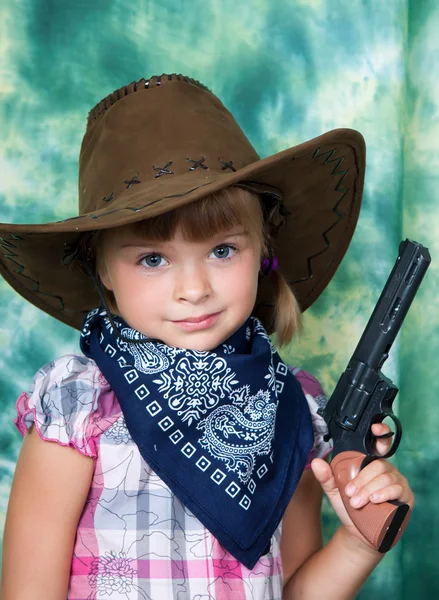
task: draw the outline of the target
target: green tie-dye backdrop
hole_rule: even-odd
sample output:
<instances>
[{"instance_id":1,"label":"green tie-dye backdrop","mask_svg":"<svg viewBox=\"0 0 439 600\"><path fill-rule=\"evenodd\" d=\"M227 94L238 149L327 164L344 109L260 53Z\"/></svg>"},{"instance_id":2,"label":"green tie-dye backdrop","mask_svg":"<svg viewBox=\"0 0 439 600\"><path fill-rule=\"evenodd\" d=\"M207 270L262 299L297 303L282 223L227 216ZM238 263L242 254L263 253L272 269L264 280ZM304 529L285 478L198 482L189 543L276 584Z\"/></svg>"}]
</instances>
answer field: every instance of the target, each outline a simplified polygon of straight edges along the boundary
<instances>
[{"instance_id":1,"label":"green tie-dye backdrop","mask_svg":"<svg viewBox=\"0 0 439 600\"><path fill-rule=\"evenodd\" d=\"M437 492L439 488L439 389L436 364L439 356L438 305L439 238L439 4L434 0L190 0L75 0L3 0L0 6L0 221L36 223L64 218L75 213L78 152L88 110L111 90L140 77L167 72L181 72L202 81L217 94L234 114L263 157L337 127L344 126L360 129L369 148L364 205L354 240L332 284L306 315L304 335L284 357L313 371L330 393L352 352L396 256L399 241L407 236L429 246L434 261L384 371L400 386L397 409L405 430L396 461L415 489L417 501L411 523L399 545L382 561L358 597L368 599L384 593L389 600L439 597L437 566L439 527ZM77 334L26 303L1 280L0 384L1 512L3 519L20 439L12 423L16 396L28 387L32 375L44 362L77 349ZM327 505L324 516L326 537L337 525Z\"/></svg>"}]
</instances>

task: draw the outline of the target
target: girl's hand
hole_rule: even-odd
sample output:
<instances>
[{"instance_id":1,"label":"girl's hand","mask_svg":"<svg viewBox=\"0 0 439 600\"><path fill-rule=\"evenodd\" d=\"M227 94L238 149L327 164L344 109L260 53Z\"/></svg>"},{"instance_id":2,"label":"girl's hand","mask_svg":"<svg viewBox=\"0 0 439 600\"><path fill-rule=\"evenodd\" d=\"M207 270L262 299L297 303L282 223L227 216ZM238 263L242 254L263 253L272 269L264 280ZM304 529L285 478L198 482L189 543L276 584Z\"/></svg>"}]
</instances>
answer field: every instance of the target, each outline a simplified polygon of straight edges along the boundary
<instances>
[{"instance_id":1,"label":"girl's hand","mask_svg":"<svg viewBox=\"0 0 439 600\"><path fill-rule=\"evenodd\" d=\"M394 500L409 504L412 509L414 505L414 495L406 479L393 464L383 459L372 462L359 472L346 488L346 492L350 499L351 505L356 508L360 508L369 502L378 503ZM371 544L365 539L352 522L345 508L334 478L331 466L325 461L321 459L314 459L311 464L314 475L321 485L336 513L342 523L350 534L361 541L371 549ZM390 448L392 441L391 437L376 440L376 454L385 455ZM385 423L377 423L372 426L372 433L376 436L382 436L391 430Z\"/></svg>"}]
</instances>

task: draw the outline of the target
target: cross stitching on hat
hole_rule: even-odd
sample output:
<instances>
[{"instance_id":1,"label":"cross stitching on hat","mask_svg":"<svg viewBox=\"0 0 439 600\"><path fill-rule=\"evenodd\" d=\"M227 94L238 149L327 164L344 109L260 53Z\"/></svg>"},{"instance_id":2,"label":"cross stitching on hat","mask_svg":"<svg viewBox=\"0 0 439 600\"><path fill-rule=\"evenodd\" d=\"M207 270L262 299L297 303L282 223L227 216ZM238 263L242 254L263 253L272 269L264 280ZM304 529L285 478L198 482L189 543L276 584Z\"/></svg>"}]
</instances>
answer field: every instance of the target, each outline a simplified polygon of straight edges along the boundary
<instances>
[{"instance_id":1,"label":"cross stitching on hat","mask_svg":"<svg viewBox=\"0 0 439 600\"><path fill-rule=\"evenodd\" d=\"M234 164L233 161L223 161L223 160L219 158L218 160L222 163L222 170L225 170L230 169L235 172L236 172L236 168L232 165Z\"/></svg>"},{"instance_id":2,"label":"cross stitching on hat","mask_svg":"<svg viewBox=\"0 0 439 600\"><path fill-rule=\"evenodd\" d=\"M103 198L103 202L109 202L113 199L114 195L114 194L112 191L111 193Z\"/></svg>"},{"instance_id":3,"label":"cross stitching on hat","mask_svg":"<svg viewBox=\"0 0 439 600\"><path fill-rule=\"evenodd\" d=\"M174 174L169 168L172 164L173 161L170 161L162 168L154 166L153 167L154 171L155 170L159 172L153 177L157 178L160 177L165 174Z\"/></svg>"},{"instance_id":4,"label":"cross stitching on hat","mask_svg":"<svg viewBox=\"0 0 439 600\"><path fill-rule=\"evenodd\" d=\"M192 171L196 170L199 167L203 169L208 169L208 166L203 164L206 159L206 157L203 157L197 161L193 159L189 158L185 159L188 161L193 163L189 170Z\"/></svg>"},{"instance_id":5,"label":"cross stitching on hat","mask_svg":"<svg viewBox=\"0 0 439 600\"><path fill-rule=\"evenodd\" d=\"M128 180L124 180L124 184L125 182L127 185L127 189L128 189L134 184L140 184L140 180L138 178L138 174L135 175L135 176Z\"/></svg>"}]
</instances>

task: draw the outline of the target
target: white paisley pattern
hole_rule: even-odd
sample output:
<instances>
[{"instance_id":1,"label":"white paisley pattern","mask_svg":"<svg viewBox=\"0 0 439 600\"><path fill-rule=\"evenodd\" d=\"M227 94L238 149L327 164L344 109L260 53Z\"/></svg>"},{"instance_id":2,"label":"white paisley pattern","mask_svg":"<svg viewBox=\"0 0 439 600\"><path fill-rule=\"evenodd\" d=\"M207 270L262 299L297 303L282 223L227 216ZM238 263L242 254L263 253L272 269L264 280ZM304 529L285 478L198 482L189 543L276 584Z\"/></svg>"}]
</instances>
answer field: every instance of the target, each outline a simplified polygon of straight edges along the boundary
<instances>
[{"instance_id":1,"label":"white paisley pattern","mask_svg":"<svg viewBox=\"0 0 439 600\"><path fill-rule=\"evenodd\" d=\"M255 456L269 454L274 433L276 410L276 403L271 401L270 392L261 390L256 395L247 397L243 409L239 409L233 405L220 406L210 413L208 417L197 425L197 429L203 430L204 434L199 441L200 445L208 450L211 455L225 462L227 470L236 472L241 482L248 484L255 465ZM242 401L240 396L236 404L241 405ZM244 414L248 414L249 418L245 418Z\"/></svg>"},{"instance_id":2,"label":"white paisley pattern","mask_svg":"<svg viewBox=\"0 0 439 600\"><path fill-rule=\"evenodd\" d=\"M120 350L124 352L129 352L132 356L134 360L134 365L137 370L146 374L154 374L162 371L168 368L169 364L169 360L166 354L157 349L155 343L148 343L147 338L137 331L130 328L124 328L120 331L124 337L134 341L145 340L145 344L130 344L120 339L117 340L117 344Z\"/></svg>"},{"instance_id":3,"label":"white paisley pattern","mask_svg":"<svg viewBox=\"0 0 439 600\"><path fill-rule=\"evenodd\" d=\"M197 359L192 361L186 356L180 359L174 367L162 373L161 378L152 380L159 386L158 390L168 402L169 407L173 410L177 411L177 415L182 417L182 421L186 421L190 425L216 406L220 400L232 392L234 386L237 382L236 375L227 365L226 361L214 353L191 351L190 354Z\"/></svg>"}]
</instances>

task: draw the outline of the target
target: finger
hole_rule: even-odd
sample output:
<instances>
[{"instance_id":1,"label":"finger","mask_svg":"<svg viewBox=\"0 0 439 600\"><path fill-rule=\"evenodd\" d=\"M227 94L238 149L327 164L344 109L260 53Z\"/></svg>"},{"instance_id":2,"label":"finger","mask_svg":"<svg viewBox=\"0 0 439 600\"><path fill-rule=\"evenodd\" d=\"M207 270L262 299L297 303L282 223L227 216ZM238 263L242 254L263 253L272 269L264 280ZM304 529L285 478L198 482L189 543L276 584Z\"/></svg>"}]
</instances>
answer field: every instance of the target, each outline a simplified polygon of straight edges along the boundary
<instances>
[{"instance_id":1,"label":"finger","mask_svg":"<svg viewBox=\"0 0 439 600\"><path fill-rule=\"evenodd\" d=\"M397 471L396 467L384 459L376 459L370 463L357 474L346 487L346 494L351 497L367 485L371 481L377 477L387 472Z\"/></svg>"},{"instance_id":2,"label":"finger","mask_svg":"<svg viewBox=\"0 0 439 600\"><path fill-rule=\"evenodd\" d=\"M404 492L402 484L402 477L397 471L396 473L390 472L386 472L374 478L363 487L357 491L350 501L351 505L356 508L360 508L369 502L374 494L377 494L377 499L382 494L384 494L386 489L394 486L398 486L398 492L401 496Z\"/></svg>"},{"instance_id":3,"label":"finger","mask_svg":"<svg viewBox=\"0 0 439 600\"><path fill-rule=\"evenodd\" d=\"M386 435L392 432L391 431L390 426L385 423L375 423L371 425L371 429L374 436L378 436L377 437Z\"/></svg>"},{"instance_id":4,"label":"finger","mask_svg":"<svg viewBox=\"0 0 439 600\"><path fill-rule=\"evenodd\" d=\"M322 487L325 493L329 495L338 493L338 490L335 479L333 475L332 469L328 463L322 459L315 458L311 463L311 467L315 477Z\"/></svg>"},{"instance_id":5,"label":"finger","mask_svg":"<svg viewBox=\"0 0 439 600\"><path fill-rule=\"evenodd\" d=\"M414 496L410 488L406 488L403 484L397 483L375 491L370 497L370 501L374 503L380 503L389 501L393 500L397 500L401 502L406 503L413 507L414 501Z\"/></svg>"},{"instance_id":6,"label":"finger","mask_svg":"<svg viewBox=\"0 0 439 600\"><path fill-rule=\"evenodd\" d=\"M374 452L378 455L383 456L388 453L392 445L393 441L392 437L394 434L388 425L384 423L374 423L371 428L372 433L375 438L374 443Z\"/></svg>"}]
</instances>

